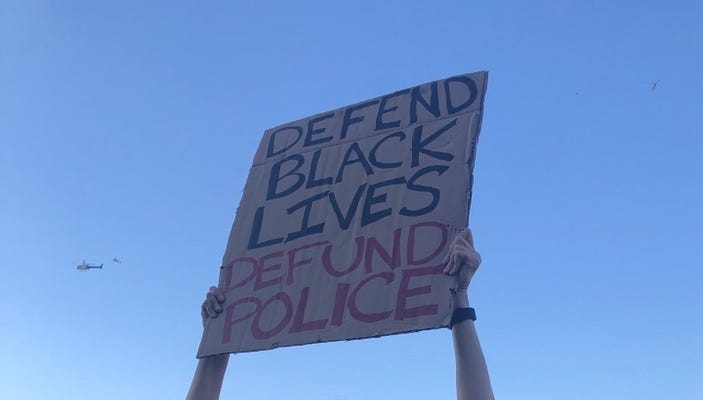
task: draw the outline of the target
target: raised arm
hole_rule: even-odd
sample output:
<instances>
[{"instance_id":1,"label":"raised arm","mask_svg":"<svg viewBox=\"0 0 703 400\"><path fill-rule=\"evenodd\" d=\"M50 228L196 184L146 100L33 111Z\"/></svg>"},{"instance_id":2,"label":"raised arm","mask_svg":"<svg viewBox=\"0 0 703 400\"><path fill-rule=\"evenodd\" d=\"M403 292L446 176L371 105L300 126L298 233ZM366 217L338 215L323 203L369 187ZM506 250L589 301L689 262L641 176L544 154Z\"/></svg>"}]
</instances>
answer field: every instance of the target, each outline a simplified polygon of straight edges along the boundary
<instances>
[{"instance_id":1,"label":"raised arm","mask_svg":"<svg viewBox=\"0 0 703 400\"><path fill-rule=\"evenodd\" d=\"M468 287L474 274L481 262L481 257L474 249L471 231L467 229L457 236L451 246L449 254L445 260L446 264L444 272L450 275L458 275L458 284L455 302L455 309L452 321L452 332L454 347L456 367L456 380L457 400L493 400L494 396L492 390L485 360L478 338L474 323L475 315L469 305L468 292Z\"/></svg>"},{"instance_id":2,"label":"raised arm","mask_svg":"<svg viewBox=\"0 0 703 400\"><path fill-rule=\"evenodd\" d=\"M190 388L187 395L186 400L215 400L219 399L221 388L229 358L229 354L223 354L199 359ZM207 294L206 298L201 307L201 315L204 326L208 318L217 318L222 311L222 305L225 300L224 295L219 288L212 286Z\"/></svg>"}]
</instances>

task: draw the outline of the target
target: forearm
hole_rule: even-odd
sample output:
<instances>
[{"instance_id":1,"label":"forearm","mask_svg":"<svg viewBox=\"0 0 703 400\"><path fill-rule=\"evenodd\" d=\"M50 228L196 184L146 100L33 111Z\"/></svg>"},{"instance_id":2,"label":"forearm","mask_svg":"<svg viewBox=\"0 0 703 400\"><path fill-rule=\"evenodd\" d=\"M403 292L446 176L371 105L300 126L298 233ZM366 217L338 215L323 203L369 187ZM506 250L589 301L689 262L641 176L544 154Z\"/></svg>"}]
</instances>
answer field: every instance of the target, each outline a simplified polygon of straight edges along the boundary
<instances>
[{"instance_id":1,"label":"forearm","mask_svg":"<svg viewBox=\"0 0 703 400\"><path fill-rule=\"evenodd\" d=\"M199 359L198 363L186 400L215 400L219 399L221 388L229 358L229 354L223 354Z\"/></svg>"},{"instance_id":2,"label":"forearm","mask_svg":"<svg viewBox=\"0 0 703 400\"><path fill-rule=\"evenodd\" d=\"M452 331L456 363L456 378L457 400L492 400L494 399L485 359L478 338L473 320L465 320L454 324ZM457 292L456 303L456 308L462 308L469 307L468 297L465 290L461 290Z\"/></svg>"}]
</instances>

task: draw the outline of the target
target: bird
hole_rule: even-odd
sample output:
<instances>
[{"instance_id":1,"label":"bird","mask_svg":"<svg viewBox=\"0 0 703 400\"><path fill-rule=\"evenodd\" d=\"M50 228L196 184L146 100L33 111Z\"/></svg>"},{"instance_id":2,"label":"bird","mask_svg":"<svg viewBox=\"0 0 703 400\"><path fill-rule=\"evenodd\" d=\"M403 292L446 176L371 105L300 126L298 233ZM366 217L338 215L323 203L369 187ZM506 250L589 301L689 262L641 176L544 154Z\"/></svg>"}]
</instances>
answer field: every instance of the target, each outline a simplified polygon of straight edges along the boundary
<instances>
[{"instance_id":1,"label":"bird","mask_svg":"<svg viewBox=\"0 0 703 400\"><path fill-rule=\"evenodd\" d=\"M121 265L122 261L121 260L115 257L115 258L112 259L112 261L116 263L120 263Z\"/></svg>"}]
</instances>

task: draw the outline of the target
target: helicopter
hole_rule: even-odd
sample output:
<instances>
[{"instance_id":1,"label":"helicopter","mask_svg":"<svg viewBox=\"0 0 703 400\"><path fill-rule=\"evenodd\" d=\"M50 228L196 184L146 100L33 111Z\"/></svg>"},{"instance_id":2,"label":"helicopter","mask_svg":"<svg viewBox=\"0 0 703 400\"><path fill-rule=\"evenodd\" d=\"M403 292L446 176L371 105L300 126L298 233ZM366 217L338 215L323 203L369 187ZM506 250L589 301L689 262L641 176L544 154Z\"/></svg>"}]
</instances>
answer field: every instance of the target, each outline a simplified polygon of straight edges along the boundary
<instances>
[{"instance_id":1,"label":"helicopter","mask_svg":"<svg viewBox=\"0 0 703 400\"><path fill-rule=\"evenodd\" d=\"M104 264L97 265L93 265L86 263L85 258L82 263L77 265L76 268L78 270L84 272L88 271L90 269L102 269L103 265Z\"/></svg>"}]
</instances>

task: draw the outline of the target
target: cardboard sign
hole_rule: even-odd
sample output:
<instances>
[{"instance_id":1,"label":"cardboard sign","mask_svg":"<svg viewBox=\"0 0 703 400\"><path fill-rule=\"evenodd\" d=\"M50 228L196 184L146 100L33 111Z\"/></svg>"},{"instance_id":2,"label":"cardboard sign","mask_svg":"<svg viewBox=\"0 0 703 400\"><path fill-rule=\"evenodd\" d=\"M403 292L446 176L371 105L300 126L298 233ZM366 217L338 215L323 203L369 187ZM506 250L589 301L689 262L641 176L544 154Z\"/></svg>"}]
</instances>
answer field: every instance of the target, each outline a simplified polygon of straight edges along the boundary
<instances>
[{"instance_id":1,"label":"cardboard sign","mask_svg":"<svg viewBox=\"0 0 703 400\"><path fill-rule=\"evenodd\" d=\"M448 326L457 278L443 276L441 263L454 236L467 225L475 151L480 127L488 72L477 72L428 83L286 124L266 131L256 154L232 228L221 268L219 287L226 293L225 310L219 317L208 321L197 356L254 351L301 344L372 337Z\"/></svg>"}]
</instances>

